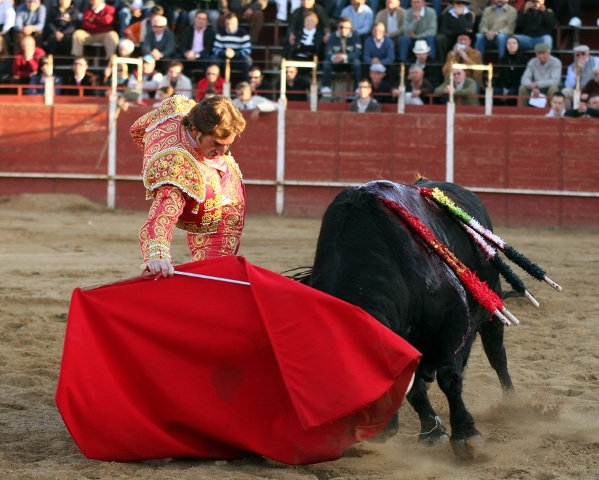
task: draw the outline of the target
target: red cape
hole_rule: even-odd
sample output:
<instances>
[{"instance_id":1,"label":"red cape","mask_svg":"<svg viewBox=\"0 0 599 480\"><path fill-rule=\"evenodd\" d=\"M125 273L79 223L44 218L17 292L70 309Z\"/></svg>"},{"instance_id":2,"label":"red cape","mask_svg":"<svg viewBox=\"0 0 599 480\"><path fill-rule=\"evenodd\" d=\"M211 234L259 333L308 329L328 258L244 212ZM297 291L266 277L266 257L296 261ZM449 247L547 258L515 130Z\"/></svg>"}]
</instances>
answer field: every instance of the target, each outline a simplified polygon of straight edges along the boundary
<instances>
[{"instance_id":1,"label":"red cape","mask_svg":"<svg viewBox=\"0 0 599 480\"><path fill-rule=\"evenodd\" d=\"M419 360L420 353L361 309L283 276L250 264L244 257L227 256L178 266L176 270L248 281L252 286L181 276L151 280L136 278L92 289L74 289L70 305L56 403L68 429L85 456L105 461L131 461L177 457L238 458L253 452L287 464L312 463L340 458L348 446L379 433L400 405Z\"/></svg>"}]
</instances>

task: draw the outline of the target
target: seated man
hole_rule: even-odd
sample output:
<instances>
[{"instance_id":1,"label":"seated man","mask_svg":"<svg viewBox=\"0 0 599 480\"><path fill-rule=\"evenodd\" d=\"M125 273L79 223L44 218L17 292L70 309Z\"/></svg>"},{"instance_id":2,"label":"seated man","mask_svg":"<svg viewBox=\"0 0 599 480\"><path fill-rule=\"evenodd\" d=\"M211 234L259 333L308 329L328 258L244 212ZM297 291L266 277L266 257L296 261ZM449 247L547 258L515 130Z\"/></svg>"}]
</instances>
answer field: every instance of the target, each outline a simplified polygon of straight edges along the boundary
<instances>
[{"instance_id":1,"label":"seated man","mask_svg":"<svg viewBox=\"0 0 599 480\"><path fill-rule=\"evenodd\" d=\"M409 68L408 81L406 87L406 104L415 105L424 105L429 102L428 98L432 94L434 89L432 85L424 76L424 72L420 66L414 64Z\"/></svg>"},{"instance_id":2,"label":"seated man","mask_svg":"<svg viewBox=\"0 0 599 480\"><path fill-rule=\"evenodd\" d=\"M166 17L161 15L157 15L152 18L151 22L152 30L147 32L141 46L142 55L152 55L157 62L164 59L169 59L173 58L176 48L176 42L175 35L168 27L168 22Z\"/></svg>"},{"instance_id":3,"label":"seated man","mask_svg":"<svg viewBox=\"0 0 599 480\"><path fill-rule=\"evenodd\" d=\"M581 93L581 98L588 99L592 93L599 93L599 67L595 67L593 70L593 78L582 88Z\"/></svg>"},{"instance_id":4,"label":"seated man","mask_svg":"<svg viewBox=\"0 0 599 480\"><path fill-rule=\"evenodd\" d=\"M118 34L114 30L115 10L113 6L106 4L104 0L89 0L89 8L84 11L80 26L73 34L71 55L78 57L83 56L84 45L100 42L104 45L106 59L109 59L116 51L119 40Z\"/></svg>"},{"instance_id":5,"label":"seated man","mask_svg":"<svg viewBox=\"0 0 599 480\"><path fill-rule=\"evenodd\" d=\"M19 5L16 9L16 14L14 28L15 43L18 43L22 37L30 35L34 36L38 45L41 45L43 32L46 24L47 13L46 6L40 4L40 0L29 0Z\"/></svg>"},{"instance_id":6,"label":"seated man","mask_svg":"<svg viewBox=\"0 0 599 480\"><path fill-rule=\"evenodd\" d=\"M264 113L273 112L279 109L276 103L261 96L252 94L251 88L249 82L241 82L236 85L236 97L233 101L233 104L237 106L241 110L251 110L253 111L251 115L253 119L256 119L261 112Z\"/></svg>"},{"instance_id":7,"label":"seated man","mask_svg":"<svg viewBox=\"0 0 599 480\"><path fill-rule=\"evenodd\" d=\"M216 33L209 23L208 13L203 10L198 10L195 15L193 24L187 27L183 32L179 47L180 54L186 61L203 60L207 61L212 59L214 42Z\"/></svg>"},{"instance_id":8,"label":"seated man","mask_svg":"<svg viewBox=\"0 0 599 480\"><path fill-rule=\"evenodd\" d=\"M400 7L400 0L386 0L386 7L377 13L375 19L375 23L382 23L385 25L388 37L391 39L396 47L399 45L399 39L403 33L405 10Z\"/></svg>"},{"instance_id":9,"label":"seated man","mask_svg":"<svg viewBox=\"0 0 599 480\"><path fill-rule=\"evenodd\" d=\"M50 79L54 86L62 84L62 78L58 76L53 76L53 66L50 59L46 56L40 58L38 72L32 75L30 79L30 85L42 85L42 87L30 88L27 93L30 95L44 95L45 91L44 87L47 79ZM56 88L54 94L59 94L60 90Z\"/></svg>"},{"instance_id":10,"label":"seated man","mask_svg":"<svg viewBox=\"0 0 599 480\"><path fill-rule=\"evenodd\" d=\"M557 22L553 13L545 7L545 0L527 0L522 11L518 15L516 27L519 33L515 35L519 42L522 50L532 50L536 44L545 43L552 49L553 33Z\"/></svg>"},{"instance_id":11,"label":"seated man","mask_svg":"<svg viewBox=\"0 0 599 480\"><path fill-rule=\"evenodd\" d=\"M170 85L175 89L175 95L182 95L192 99L195 96L190 78L183 74L183 64L178 61L171 61L165 75L160 82L158 88Z\"/></svg>"},{"instance_id":12,"label":"seated man","mask_svg":"<svg viewBox=\"0 0 599 480\"><path fill-rule=\"evenodd\" d=\"M454 86L455 86L453 94L455 103L462 105L477 106L479 105L479 101L477 97L477 87L476 82L472 79L467 77L463 69L455 69L453 72ZM444 95L441 102L446 104L449 101L450 87L451 89L450 80L447 80L433 91L437 95Z\"/></svg>"},{"instance_id":13,"label":"seated man","mask_svg":"<svg viewBox=\"0 0 599 480\"><path fill-rule=\"evenodd\" d=\"M484 60L484 55L486 47L496 48L498 51L498 57L501 58L505 55L506 49L506 45L508 37L514 34L515 30L518 13L514 7L510 5L507 0L496 0L495 5L490 5L484 9L479 26L479 33L476 34L476 40L474 48L481 52L481 56Z\"/></svg>"},{"instance_id":14,"label":"seated man","mask_svg":"<svg viewBox=\"0 0 599 480\"><path fill-rule=\"evenodd\" d=\"M304 101L308 100L308 92L310 91L311 87L310 81L305 77L298 74L299 72L297 67L287 66L286 69L286 98L290 101Z\"/></svg>"},{"instance_id":15,"label":"seated man","mask_svg":"<svg viewBox=\"0 0 599 480\"><path fill-rule=\"evenodd\" d=\"M424 76L431 84L435 88L443 82L443 75L440 67L433 62L429 57L430 48L425 40L417 40L412 51L415 56L415 60L414 64L418 65L424 72Z\"/></svg>"},{"instance_id":16,"label":"seated man","mask_svg":"<svg viewBox=\"0 0 599 480\"><path fill-rule=\"evenodd\" d=\"M12 42L12 36L14 28L15 22L16 13L13 4L10 2L4 1L0 3L0 40L5 46L5 48L11 46Z\"/></svg>"},{"instance_id":17,"label":"seated man","mask_svg":"<svg viewBox=\"0 0 599 480\"><path fill-rule=\"evenodd\" d=\"M249 81L253 94L259 94L270 100L275 100L276 96L272 85L269 81L265 79L263 74L261 70L258 66L252 66L249 72Z\"/></svg>"},{"instance_id":18,"label":"seated man","mask_svg":"<svg viewBox=\"0 0 599 480\"><path fill-rule=\"evenodd\" d=\"M536 57L529 61L522 77L521 84L518 91L520 98L520 106L526 106L529 102L528 97L539 98L543 95L546 97L550 97L559 90L559 86L561 82L562 63L559 59L551 55L549 45L545 43L540 43L534 46Z\"/></svg>"},{"instance_id":19,"label":"seated man","mask_svg":"<svg viewBox=\"0 0 599 480\"><path fill-rule=\"evenodd\" d=\"M92 73L88 71L88 61L83 57L76 57L73 63L72 71L65 75L63 82L63 85L68 86L76 86L87 87L96 86L97 84L96 76ZM66 95L77 96L83 94L83 96L96 96L98 92L94 89L84 89L70 88L68 89L62 89L62 94Z\"/></svg>"},{"instance_id":20,"label":"seated man","mask_svg":"<svg viewBox=\"0 0 599 480\"><path fill-rule=\"evenodd\" d=\"M572 117L576 118L585 117L599 118L599 94L593 94L589 96L588 101L581 101L578 109L574 109L566 110L564 117Z\"/></svg>"},{"instance_id":21,"label":"seated man","mask_svg":"<svg viewBox=\"0 0 599 480\"><path fill-rule=\"evenodd\" d=\"M338 25L338 31L330 37L325 49L321 92L326 96L330 96L331 90L332 74L333 70L338 71L348 71L353 74L354 88L357 88L357 83L361 75L361 68L362 46L358 35L352 31L352 26L351 21L347 18L342 18Z\"/></svg>"},{"instance_id":22,"label":"seated man","mask_svg":"<svg viewBox=\"0 0 599 480\"><path fill-rule=\"evenodd\" d=\"M599 67L599 57L590 55L590 48L586 45L579 45L574 48L574 62L568 66L564 87L562 91L566 98L566 102L568 106L572 106L572 101L575 88L583 89L594 77L594 70Z\"/></svg>"},{"instance_id":23,"label":"seated man","mask_svg":"<svg viewBox=\"0 0 599 480\"><path fill-rule=\"evenodd\" d=\"M196 89L196 102L198 102L205 97L206 92L211 91L219 95L223 94L224 78L220 74L220 68L215 63L206 68L205 77L198 81Z\"/></svg>"},{"instance_id":24,"label":"seated man","mask_svg":"<svg viewBox=\"0 0 599 480\"><path fill-rule=\"evenodd\" d=\"M445 12L441 15L439 23L439 29L436 36L437 52L438 59L444 59L452 46L456 44L458 35L463 32L473 32L475 20L475 16L469 7L470 0L453 0Z\"/></svg>"},{"instance_id":25,"label":"seated man","mask_svg":"<svg viewBox=\"0 0 599 480\"><path fill-rule=\"evenodd\" d=\"M445 63L442 69L445 79L448 79L452 64L459 63L469 65L480 65L482 62L481 57L481 53L472 47L472 43L474 35L470 32L462 32L457 37L457 42L447 54ZM482 71L468 70L467 77L472 78L478 83L479 89L482 84Z\"/></svg>"},{"instance_id":26,"label":"seated man","mask_svg":"<svg viewBox=\"0 0 599 480\"><path fill-rule=\"evenodd\" d=\"M230 59L231 63L231 68L240 68L242 77L244 81L249 81L249 69L252 62L251 55L251 45L250 36L246 30L239 26L239 21L237 15L231 12L225 16L225 27L220 29L215 38L214 49L214 58L222 71L225 69L226 59Z\"/></svg>"},{"instance_id":27,"label":"seated man","mask_svg":"<svg viewBox=\"0 0 599 480\"><path fill-rule=\"evenodd\" d=\"M398 60L401 62L407 62L409 49L413 47L416 41L421 40L426 41L430 49L430 56L436 59L436 48L437 16L434 9L425 6L424 0L411 0L411 7L406 12L404 18L404 30L400 39Z\"/></svg>"},{"instance_id":28,"label":"seated man","mask_svg":"<svg viewBox=\"0 0 599 480\"><path fill-rule=\"evenodd\" d=\"M392 88L391 84L385 81L386 70L385 66L379 63L375 63L370 66L369 71L369 76L372 86L372 95L380 104L387 103L393 103L398 94L398 90Z\"/></svg>"},{"instance_id":29,"label":"seated man","mask_svg":"<svg viewBox=\"0 0 599 480\"><path fill-rule=\"evenodd\" d=\"M347 111L354 112L358 112L362 113L367 112L381 112L381 105L372 96L372 85L369 79L362 79L358 85L358 96L352 103Z\"/></svg>"},{"instance_id":30,"label":"seated man","mask_svg":"<svg viewBox=\"0 0 599 480\"><path fill-rule=\"evenodd\" d=\"M163 74L156 69L156 60L150 55L143 56L142 74L142 78L138 79L137 69L134 69L129 78L127 86L130 90L142 89L142 100L152 99L156 97L156 92L163 78Z\"/></svg>"},{"instance_id":31,"label":"seated man","mask_svg":"<svg viewBox=\"0 0 599 480\"><path fill-rule=\"evenodd\" d=\"M374 13L370 7L366 4L366 0L350 0L350 4L341 11L341 18L349 18L352 24L352 28L355 33L357 33L362 43L370 35L373 27L374 17Z\"/></svg>"},{"instance_id":32,"label":"seated man","mask_svg":"<svg viewBox=\"0 0 599 480\"><path fill-rule=\"evenodd\" d=\"M554 117L558 118L563 117L566 111L565 104L565 99L564 95L560 92L555 92L551 97L550 104L550 108L549 112L544 117Z\"/></svg>"},{"instance_id":33,"label":"seated man","mask_svg":"<svg viewBox=\"0 0 599 480\"><path fill-rule=\"evenodd\" d=\"M33 36L23 36L20 42L20 49L16 51L15 55L12 61L12 70L11 83L22 84L27 84L31 81L31 76L38 71L41 58L45 56L45 51L41 48L36 46L35 40Z\"/></svg>"},{"instance_id":34,"label":"seated man","mask_svg":"<svg viewBox=\"0 0 599 480\"><path fill-rule=\"evenodd\" d=\"M372 64L382 64L385 68L390 78L396 78L397 76L395 65L395 48L393 42L386 36L386 28L384 23L376 23L372 29L372 35L367 38L363 45L363 55L364 71L367 72Z\"/></svg>"},{"instance_id":35,"label":"seated man","mask_svg":"<svg viewBox=\"0 0 599 480\"><path fill-rule=\"evenodd\" d=\"M223 17L225 20L229 13L235 13L238 19L242 19L247 22L249 22L250 34L250 39L252 43L257 43L264 23L264 17L263 10L265 10L269 0L219 0Z\"/></svg>"}]
</instances>

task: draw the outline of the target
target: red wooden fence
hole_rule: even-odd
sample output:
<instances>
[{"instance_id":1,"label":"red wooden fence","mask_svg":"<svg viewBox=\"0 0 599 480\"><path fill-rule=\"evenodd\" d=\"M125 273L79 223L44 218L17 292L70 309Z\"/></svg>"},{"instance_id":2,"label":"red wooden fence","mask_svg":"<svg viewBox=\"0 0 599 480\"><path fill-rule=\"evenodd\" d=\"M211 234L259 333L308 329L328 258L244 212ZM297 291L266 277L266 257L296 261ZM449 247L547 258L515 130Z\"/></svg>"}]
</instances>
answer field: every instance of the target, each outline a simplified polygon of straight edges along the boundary
<instances>
[{"instance_id":1,"label":"red wooden fence","mask_svg":"<svg viewBox=\"0 0 599 480\"><path fill-rule=\"evenodd\" d=\"M592 119L550 119L528 108L525 115L505 114L497 109L491 117L458 108L455 123L455 182L476 190L489 209L496 224L509 225L572 226L599 227L599 176L597 162L599 121ZM284 214L292 216L319 216L341 187L303 185L307 182L350 184L381 178L409 184L418 173L438 181L445 178L445 138L446 120L443 108L422 107L410 110L404 116L396 113L366 114L347 113L345 104L319 106L319 112L309 112L305 106L290 108L286 115L285 179ZM0 103L0 196L27 193L77 193L99 202L106 202L106 179L52 178L71 174L103 176L107 170L107 158L98 158L107 137L108 119L106 100L96 103L63 103L52 106L28 102L24 96L21 102ZM248 213L253 214L275 214L277 113L263 115L257 120L248 119L248 127L234 147L233 151L248 184ZM117 175L132 177L116 181L116 207L146 210L143 187L137 177L140 173L141 153L129 138L128 128L147 108L134 107L120 115L117 125Z\"/></svg>"}]
</instances>

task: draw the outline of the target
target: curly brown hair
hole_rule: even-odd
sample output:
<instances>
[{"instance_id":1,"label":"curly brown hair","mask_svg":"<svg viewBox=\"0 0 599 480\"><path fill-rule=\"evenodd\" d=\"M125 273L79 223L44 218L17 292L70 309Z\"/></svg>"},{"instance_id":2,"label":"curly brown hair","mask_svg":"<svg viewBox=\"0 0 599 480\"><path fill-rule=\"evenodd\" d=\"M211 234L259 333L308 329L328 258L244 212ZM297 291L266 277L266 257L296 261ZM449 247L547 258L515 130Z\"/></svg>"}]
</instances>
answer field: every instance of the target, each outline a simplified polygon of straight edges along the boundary
<instances>
[{"instance_id":1,"label":"curly brown hair","mask_svg":"<svg viewBox=\"0 0 599 480\"><path fill-rule=\"evenodd\" d=\"M195 105L181 121L184 126L189 127L193 126L203 134L208 135L212 135L221 139L227 138L233 135L238 135L242 133L246 126L246 122L243 116L229 97L221 95L216 95L209 98L205 98Z\"/></svg>"}]
</instances>

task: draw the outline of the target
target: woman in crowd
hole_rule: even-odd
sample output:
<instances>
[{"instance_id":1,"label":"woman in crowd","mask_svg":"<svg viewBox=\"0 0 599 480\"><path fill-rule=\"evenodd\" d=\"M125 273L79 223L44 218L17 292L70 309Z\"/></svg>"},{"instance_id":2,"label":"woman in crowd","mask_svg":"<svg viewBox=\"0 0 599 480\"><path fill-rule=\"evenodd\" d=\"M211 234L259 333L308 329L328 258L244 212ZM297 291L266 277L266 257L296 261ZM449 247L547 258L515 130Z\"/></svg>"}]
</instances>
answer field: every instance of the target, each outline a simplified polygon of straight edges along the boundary
<instances>
[{"instance_id":1,"label":"woman in crowd","mask_svg":"<svg viewBox=\"0 0 599 480\"><path fill-rule=\"evenodd\" d=\"M498 68L499 72L494 87L494 97L509 95L517 96L523 73L530 58L521 50L519 42L515 36L511 36L507 38L506 49L506 53L499 61ZM517 103L517 98L507 99L496 98L495 101L497 105L511 105L515 106Z\"/></svg>"}]
</instances>

